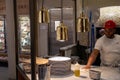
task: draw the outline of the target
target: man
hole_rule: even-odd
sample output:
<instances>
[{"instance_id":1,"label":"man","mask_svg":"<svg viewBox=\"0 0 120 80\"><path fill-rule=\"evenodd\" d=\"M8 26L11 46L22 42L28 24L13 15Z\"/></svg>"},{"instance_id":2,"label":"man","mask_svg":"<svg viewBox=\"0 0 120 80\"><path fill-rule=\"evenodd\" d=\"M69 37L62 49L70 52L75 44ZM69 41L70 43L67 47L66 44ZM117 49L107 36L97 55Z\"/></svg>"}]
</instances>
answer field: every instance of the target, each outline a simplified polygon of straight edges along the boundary
<instances>
[{"instance_id":1,"label":"man","mask_svg":"<svg viewBox=\"0 0 120 80\"><path fill-rule=\"evenodd\" d=\"M113 20L108 20L110 21L105 22L104 29L104 35L97 40L93 51L90 56L88 60L88 62L86 66L85 65L86 70L87 68L91 68L90 67L96 59L97 56L100 52L101 56L100 59L101 57L101 65L108 66L112 66L116 65L116 64L120 59L120 36L116 34L115 33L116 26L115 22L111 21Z\"/></svg>"}]
</instances>

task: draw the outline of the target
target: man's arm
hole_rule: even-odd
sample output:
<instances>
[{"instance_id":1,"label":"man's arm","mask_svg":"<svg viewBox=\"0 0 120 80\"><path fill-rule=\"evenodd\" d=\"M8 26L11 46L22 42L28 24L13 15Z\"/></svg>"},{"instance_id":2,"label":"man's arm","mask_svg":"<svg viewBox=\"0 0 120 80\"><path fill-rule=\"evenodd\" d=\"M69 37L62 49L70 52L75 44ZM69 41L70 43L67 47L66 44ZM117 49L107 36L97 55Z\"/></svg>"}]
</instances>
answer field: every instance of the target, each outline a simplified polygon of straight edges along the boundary
<instances>
[{"instance_id":1,"label":"man's arm","mask_svg":"<svg viewBox=\"0 0 120 80\"><path fill-rule=\"evenodd\" d=\"M97 55L98 57L99 51L100 50L94 49L89 58L86 66L84 67L87 69L91 68L90 67L96 59Z\"/></svg>"}]
</instances>

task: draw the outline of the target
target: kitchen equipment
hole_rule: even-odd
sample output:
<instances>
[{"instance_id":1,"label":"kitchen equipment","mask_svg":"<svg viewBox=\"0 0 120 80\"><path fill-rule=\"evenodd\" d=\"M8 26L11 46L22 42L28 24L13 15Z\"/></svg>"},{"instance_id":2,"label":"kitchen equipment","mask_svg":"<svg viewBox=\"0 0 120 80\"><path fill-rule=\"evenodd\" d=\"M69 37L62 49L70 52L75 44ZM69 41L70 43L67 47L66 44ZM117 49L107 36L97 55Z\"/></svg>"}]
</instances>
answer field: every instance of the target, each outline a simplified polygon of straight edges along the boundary
<instances>
[{"instance_id":1,"label":"kitchen equipment","mask_svg":"<svg viewBox=\"0 0 120 80\"><path fill-rule=\"evenodd\" d=\"M37 69L36 67L36 72L38 72L38 80L50 80L50 70L51 66L48 64L48 59L43 58L39 57L36 57L36 65ZM25 59L27 60L23 60L22 62L29 63L30 65L31 61L30 59Z\"/></svg>"},{"instance_id":2,"label":"kitchen equipment","mask_svg":"<svg viewBox=\"0 0 120 80\"><path fill-rule=\"evenodd\" d=\"M59 76L63 75L61 76L65 75L63 76L70 74L71 72L71 58L67 57L59 56L55 56L50 58L49 59L49 64L51 64L51 75Z\"/></svg>"},{"instance_id":3,"label":"kitchen equipment","mask_svg":"<svg viewBox=\"0 0 120 80\"><path fill-rule=\"evenodd\" d=\"M38 79L41 80L50 80L50 67L52 67L48 64L41 64L43 65L38 65Z\"/></svg>"},{"instance_id":4,"label":"kitchen equipment","mask_svg":"<svg viewBox=\"0 0 120 80\"><path fill-rule=\"evenodd\" d=\"M101 72L99 71L93 70L89 70L89 77L94 80L100 80L101 74Z\"/></svg>"}]
</instances>

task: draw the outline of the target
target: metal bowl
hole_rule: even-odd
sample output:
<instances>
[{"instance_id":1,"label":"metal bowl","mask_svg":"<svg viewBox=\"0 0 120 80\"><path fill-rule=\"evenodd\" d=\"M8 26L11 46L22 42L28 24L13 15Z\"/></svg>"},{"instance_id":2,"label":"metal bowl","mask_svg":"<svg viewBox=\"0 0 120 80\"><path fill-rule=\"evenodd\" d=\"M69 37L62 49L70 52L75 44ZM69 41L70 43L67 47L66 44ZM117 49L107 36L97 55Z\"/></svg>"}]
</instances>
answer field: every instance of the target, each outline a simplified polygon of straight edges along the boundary
<instances>
[{"instance_id":1,"label":"metal bowl","mask_svg":"<svg viewBox=\"0 0 120 80\"><path fill-rule=\"evenodd\" d=\"M89 77L92 79L96 80L100 80L101 74L101 72L100 71L90 70L89 71Z\"/></svg>"}]
</instances>

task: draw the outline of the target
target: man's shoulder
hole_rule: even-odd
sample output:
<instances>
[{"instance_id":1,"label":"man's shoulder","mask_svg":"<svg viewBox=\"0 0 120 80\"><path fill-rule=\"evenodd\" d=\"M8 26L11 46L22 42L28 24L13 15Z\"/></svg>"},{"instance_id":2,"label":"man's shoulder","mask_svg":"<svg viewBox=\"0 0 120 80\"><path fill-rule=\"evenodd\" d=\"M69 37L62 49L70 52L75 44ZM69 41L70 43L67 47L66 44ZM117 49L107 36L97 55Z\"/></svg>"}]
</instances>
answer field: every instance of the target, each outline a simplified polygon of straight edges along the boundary
<instances>
[{"instance_id":1,"label":"man's shoulder","mask_svg":"<svg viewBox=\"0 0 120 80\"><path fill-rule=\"evenodd\" d=\"M115 34L115 36L120 37L120 35L119 34Z\"/></svg>"},{"instance_id":2,"label":"man's shoulder","mask_svg":"<svg viewBox=\"0 0 120 80\"><path fill-rule=\"evenodd\" d=\"M104 35L99 38L97 39L99 40L103 40L105 37L105 35Z\"/></svg>"},{"instance_id":3,"label":"man's shoulder","mask_svg":"<svg viewBox=\"0 0 120 80\"><path fill-rule=\"evenodd\" d=\"M120 39L120 35L119 34L115 34L115 38L116 37Z\"/></svg>"}]
</instances>

